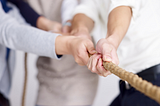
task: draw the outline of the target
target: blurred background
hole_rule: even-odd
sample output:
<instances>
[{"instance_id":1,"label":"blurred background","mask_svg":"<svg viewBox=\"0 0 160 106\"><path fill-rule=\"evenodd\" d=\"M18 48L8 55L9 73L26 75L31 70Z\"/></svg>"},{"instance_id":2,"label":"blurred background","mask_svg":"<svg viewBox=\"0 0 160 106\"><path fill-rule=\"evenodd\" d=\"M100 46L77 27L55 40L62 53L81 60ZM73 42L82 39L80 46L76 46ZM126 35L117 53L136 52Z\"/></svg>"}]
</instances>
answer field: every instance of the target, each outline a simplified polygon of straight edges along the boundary
<instances>
[{"instance_id":1,"label":"blurred background","mask_svg":"<svg viewBox=\"0 0 160 106\"><path fill-rule=\"evenodd\" d=\"M99 82L98 89L94 102L93 106L109 106L110 102L112 101L119 92L118 87L119 89L118 84L119 78L114 75L111 75L107 77L106 78L102 77L99 78ZM18 51L17 50L16 57L16 65L15 70L12 87L10 95L11 101L11 105L14 106L21 106L22 93L23 89L24 77L24 52ZM38 89L38 85L37 76L38 71L36 67L36 63L38 56L37 56L33 54L28 54L28 80L27 87L26 102L26 106L35 106ZM60 20L61 14L61 6L62 0L47 0L47 3L46 0L27 0L30 5L40 14L48 18L49 19L56 21L61 22L61 18Z\"/></svg>"},{"instance_id":2,"label":"blurred background","mask_svg":"<svg viewBox=\"0 0 160 106\"><path fill-rule=\"evenodd\" d=\"M119 78L114 75L109 75L111 76L105 77L107 78L101 77L100 76L98 89L93 106L109 106L110 103L119 92L118 87L119 89L118 84ZM21 101L23 88L24 78L24 53L20 51L17 51L16 58L17 61L16 62L15 72L14 75L12 87L10 95L11 101L11 105L14 106L21 106ZM26 106L35 106L37 93L38 89L38 82L36 77L38 72L36 67L36 63L38 56L37 56L33 54L28 54L28 80L27 87L26 102Z\"/></svg>"}]
</instances>

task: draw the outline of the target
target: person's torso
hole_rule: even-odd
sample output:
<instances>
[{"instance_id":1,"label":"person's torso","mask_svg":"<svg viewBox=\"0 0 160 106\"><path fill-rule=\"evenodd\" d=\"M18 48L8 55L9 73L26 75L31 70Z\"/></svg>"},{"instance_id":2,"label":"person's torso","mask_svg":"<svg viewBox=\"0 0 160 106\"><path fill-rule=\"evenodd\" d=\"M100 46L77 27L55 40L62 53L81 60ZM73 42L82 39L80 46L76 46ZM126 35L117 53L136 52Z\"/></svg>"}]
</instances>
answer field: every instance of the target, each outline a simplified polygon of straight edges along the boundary
<instances>
[{"instance_id":1,"label":"person's torso","mask_svg":"<svg viewBox=\"0 0 160 106\"><path fill-rule=\"evenodd\" d=\"M139 7L136 7L136 11L132 11L137 15L136 18L132 18L131 21L129 29L121 43L118 49L118 55L120 62L120 66L128 71L137 72L155 65L160 63L160 50L158 49L160 46L160 12L157 10L160 10L160 5L159 7L160 1L158 0L152 0L154 1L146 0L142 0L140 1L135 1ZM95 29L94 34L96 41L96 42L100 39L106 37L107 33L107 24L109 12L110 4L110 0L104 0L98 1L100 0L94 0L98 8L99 14L99 26L97 26L97 29ZM98 29L99 29L99 31L95 31ZM99 35L102 34L101 36Z\"/></svg>"},{"instance_id":2,"label":"person's torso","mask_svg":"<svg viewBox=\"0 0 160 106\"><path fill-rule=\"evenodd\" d=\"M160 10L160 5L159 7L160 1L158 0L152 0L154 1L146 0L141 0L141 2L138 2L140 6L138 10L137 8L137 16L134 18L132 18L129 29L121 43L118 49L118 54L120 62L120 64L119 65L124 68L128 71L135 72L135 73L140 72L140 71L150 67L156 65L160 63L160 48L159 50L160 44L160 12L157 10Z\"/></svg>"}]
</instances>

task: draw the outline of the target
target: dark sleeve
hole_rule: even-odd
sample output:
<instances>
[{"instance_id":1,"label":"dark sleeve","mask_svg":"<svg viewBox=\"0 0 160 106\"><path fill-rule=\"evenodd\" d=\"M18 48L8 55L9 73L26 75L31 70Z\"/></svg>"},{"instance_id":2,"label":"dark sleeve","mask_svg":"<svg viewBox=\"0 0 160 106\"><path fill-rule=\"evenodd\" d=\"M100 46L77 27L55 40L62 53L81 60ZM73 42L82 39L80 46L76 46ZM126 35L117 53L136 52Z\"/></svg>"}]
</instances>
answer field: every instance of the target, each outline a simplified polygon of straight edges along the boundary
<instances>
[{"instance_id":1,"label":"dark sleeve","mask_svg":"<svg viewBox=\"0 0 160 106\"><path fill-rule=\"evenodd\" d=\"M20 11L21 15L23 16L26 21L27 22L31 24L32 26L36 27L37 20L40 15L33 10L29 5L28 3L22 0L7 0L17 6Z\"/></svg>"}]
</instances>

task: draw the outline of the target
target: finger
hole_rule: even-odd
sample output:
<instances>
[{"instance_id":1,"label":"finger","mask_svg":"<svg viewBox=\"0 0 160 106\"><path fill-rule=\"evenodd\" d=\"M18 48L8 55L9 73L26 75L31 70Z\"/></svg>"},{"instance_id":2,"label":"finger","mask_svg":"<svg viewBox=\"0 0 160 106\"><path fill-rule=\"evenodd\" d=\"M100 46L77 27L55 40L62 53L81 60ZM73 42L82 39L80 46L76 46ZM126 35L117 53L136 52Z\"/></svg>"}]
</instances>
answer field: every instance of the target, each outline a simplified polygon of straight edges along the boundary
<instances>
[{"instance_id":1,"label":"finger","mask_svg":"<svg viewBox=\"0 0 160 106\"><path fill-rule=\"evenodd\" d=\"M81 66L85 65L83 61L81 61L83 60L79 58L81 57L75 57L75 59L76 63L80 65Z\"/></svg>"},{"instance_id":2,"label":"finger","mask_svg":"<svg viewBox=\"0 0 160 106\"><path fill-rule=\"evenodd\" d=\"M80 57L84 64L87 65L89 59L89 55L87 51L84 52L80 54L82 55Z\"/></svg>"},{"instance_id":3,"label":"finger","mask_svg":"<svg viewBox=\"0 0 160 106\"><path fill-rule=\"evenodd\" d=\"M112 61L111 52L112 51L110 47L105 47L107 48L103 48L102 55L103 53L103 61Z\"/></svg>"},{"instance_id":4,"label":"finger","mask_svg":"<svg viewBox=\"0 0 160 106\"><path fill-rule=\"evenodd\" d=\"M101 55L98 55L96 54L92 56L91 67L91 71L98 74L100 73L97 69L97 64L100 57L101 59Z\"/></svg>"},{"instance_id":5,"label":"finger","mask_svg":"<svg viewBox=\"0 0 160 106\"><path fill-rule=\"evenodd\" d=\"M109 71L105 70L102 64L103 64L102 61L102 59L100 58L97 65L97 71L98 69L100 73L105 77L109 75L111 73Z\"/></svg>"},{"instance_id":6,"label":"finger","mask_svg":"<svg viewBox=\"0 0 160 106\"><path fill-rule=\"evenodd\" d=\"M79 60L78 64L81 66L84 66L85 65L83 61Z\"/></svg>"},{"instance_id":7,"label":"finger","mask_svg":"<svg viewBox=\"0 0 160 106\"><path fill-rule=\"evenodd\" d=\"M87 65L88 69L91 70L91 65L92 57L90 57Z\"/></svg>"},{"instance_id":8,"label":"finger","mask_svg":"<svg viewBox=\"0 0 160 106\"><path fill-rule=\"evenodd\" d=\"M94 47L94 43L93 45L92 41L89 41L86 46L87 50L90 54L94 54L97 53Z\"/></svg>"},{"instance_id":9,"label":"finger","mask_svg":"<svg viewBox=\"0 0 160 106\"><path fill-rule=\"evenodd\" d=\"M104 76L102 74L98 73L99 76Z\"/></svg>"}]
</instances>

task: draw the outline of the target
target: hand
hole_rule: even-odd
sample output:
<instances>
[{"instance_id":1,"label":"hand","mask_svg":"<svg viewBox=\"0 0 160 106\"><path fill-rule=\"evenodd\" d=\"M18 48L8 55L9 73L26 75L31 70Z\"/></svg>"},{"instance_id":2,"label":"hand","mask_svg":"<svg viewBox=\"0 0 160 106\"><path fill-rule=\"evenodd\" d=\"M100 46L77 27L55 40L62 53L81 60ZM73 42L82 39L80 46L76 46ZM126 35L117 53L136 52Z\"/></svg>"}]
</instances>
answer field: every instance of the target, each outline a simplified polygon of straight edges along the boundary
<instances>
[{"instance_id":1,"label":"hand","mask_svg":"<svg viewBox=\"0 0 160 106\"><path fill-rule=\"evenodd\" d=\"M94 50L94 46L91 40L80 37L74 37L73 35L74 38L70 40L69 46L69 50L74 57L76 62L80 65L87 65L87 63L89 59L89 54L93 54L96 53L95 48Z\"/></svg>"},{"instance_id":2,"label":"hand","mask_svg":"<svg viewBox=\"0 0 160 106\"><path fill-rule=\"evenodd\" d=\"M61 29L62 29L62 25L60 23L53 21L50 20L42 16L40 16L37 21L37 26L40 30L41 29L46 31L57 32L55 33L62 32Z\"/></svg>"},{"instance_id":3,"label":"hand","mask_svg":"<svg viewBox=\"0 0 160 106\"><path fill-rule=\"evenodd\" d=\"M70 54L74 56L76 62L80 65L87 65L88 59L89 61L89 54L93 54L96 53L95 48L94 50L94 46L91 40L81 37L69 36L61 35L63 36L57 36L56 40L55 41L55 48L56 54L61 55L66 54Z\"/></svg>"},{"instance_id":4,"label":"hand","mask_svg":"<svg viewBox=\"0 0 160 106\"><path fill-rule=\"evenodd\" d=\"M95 54L92 56L90 58L87 65L89 70L90 70L94 73L96 73L100 75L105 77L109 75L110 73L111 75L111 73L103 68L103 66L102 62L104 61L108 61L108 62L112 61L114 63L118 65L119 63L118 57L116 52L117 48L112 44L112 40L109 38L107 39L103 39L99 40L96 46L96 48L97 54Z\"/></svg>"}]
</instances>

